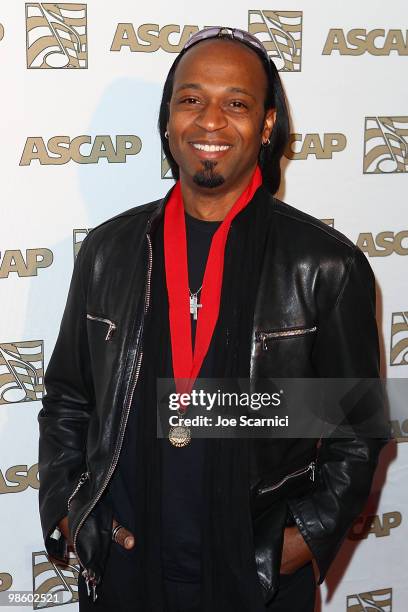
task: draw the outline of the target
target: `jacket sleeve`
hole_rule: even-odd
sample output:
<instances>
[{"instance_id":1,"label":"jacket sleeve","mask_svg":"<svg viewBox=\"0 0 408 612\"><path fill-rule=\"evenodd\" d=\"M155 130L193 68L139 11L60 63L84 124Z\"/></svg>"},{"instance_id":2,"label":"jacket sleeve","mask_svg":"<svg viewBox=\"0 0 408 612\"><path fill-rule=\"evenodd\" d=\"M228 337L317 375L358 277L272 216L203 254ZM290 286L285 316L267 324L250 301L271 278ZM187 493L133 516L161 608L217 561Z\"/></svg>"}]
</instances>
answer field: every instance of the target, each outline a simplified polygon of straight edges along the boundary
<instances>
[{"instance_id":1,"label":"jacket sleeve","mask_svg":"<svg viewBox=\"0 0 408 612\"><path fill-rule=\"evenodd\" d=\"M383 437L364 437L361 427L358 434L346 438L330 437L322 438L319 453L316 486L311 494L293 498L288 502L293 516L302 535L311 550L319 568L319 585L323 582L329 567L354 520L362 511L369 494L380 451L389 439L389 428L385 415L384 405L381 401L374 409L379 411L380 430ZM379 378L379 344L375 313L375 280L371 267L362 251L356 246L350 258L336 302L325 320L321 322L313 350L314 365L317 377L334 378Z\"/></svg>"},{"instance_id":2,"label":"jacket sleeve","mask_svg":"<svg viewBox=\"0 0 408 612\"><path fill-rule=\"evenodd\" d=\"M86 319L86 296L83 283L83 268L89 233L83 242L75 262L66 303L56 343L44 376L45 394L42 400L42 408L38 414L39 430L39 510L45 546L48 553L57 558L64 559L67 554L67 543L57 526L58 522L67 515L67 501L75 487L82 472L86 471L86 446L88 421L95 402L88 349Z\"/></svg>"}]
</instances>

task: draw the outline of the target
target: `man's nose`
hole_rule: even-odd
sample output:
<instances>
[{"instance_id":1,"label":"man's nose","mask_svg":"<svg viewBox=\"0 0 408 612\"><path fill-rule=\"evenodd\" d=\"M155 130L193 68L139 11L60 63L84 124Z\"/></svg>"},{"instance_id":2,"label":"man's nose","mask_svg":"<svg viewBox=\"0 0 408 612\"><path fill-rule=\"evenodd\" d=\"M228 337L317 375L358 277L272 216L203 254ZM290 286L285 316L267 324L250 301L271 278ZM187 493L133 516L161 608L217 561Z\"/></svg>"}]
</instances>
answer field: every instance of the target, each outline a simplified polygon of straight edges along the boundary
<instances>
[{"instance_id":1,"label":"man's nose","mask_svg":"<svg viewBox=\"0 0 408 612\"><path fill-rule=\"evenodd\" d=\"M227 119L223 110L218 103L207 103L196 118L196 124L203 129L209 132L218 130L227 127L228 123Z\"/></svg>"}]
</instances>

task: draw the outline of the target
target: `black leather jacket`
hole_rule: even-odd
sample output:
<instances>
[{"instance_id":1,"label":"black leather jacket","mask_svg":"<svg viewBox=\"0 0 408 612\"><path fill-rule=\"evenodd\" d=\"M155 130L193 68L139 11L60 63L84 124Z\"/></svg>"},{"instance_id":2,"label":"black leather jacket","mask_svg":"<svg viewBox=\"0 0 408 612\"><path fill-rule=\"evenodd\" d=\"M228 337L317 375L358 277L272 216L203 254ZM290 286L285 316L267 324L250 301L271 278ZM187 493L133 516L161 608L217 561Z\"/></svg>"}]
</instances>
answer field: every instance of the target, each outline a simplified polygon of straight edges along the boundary
<instances>
[{"instance_id":1,"label":"black leather jacket","mask_svg":"<svg viewBox=\"0 0 408 612\"><path fill-rule=\"evenodd\" d=\"M56 526L68 513L69 530L90 591L94 591L102 576L110 543L111 515L101 502L117 465L130 408L143 357L143 322L149 305L152 262L151 236L162 213L169 194L162 200L129 209L92 229L84 240L76 260L58 338L44 377L46 392L38 418L40 429L39 456L39 493L40 515L47 553L63 560L67 552L66 541ZM316 219L272 197L262 185L254 196L270 203L268 238L254 316L250 377L379 377L379 349L375 313L375 285L372 271L362 251L339 232ZM368 495L380 451L388 438L366 439L355 437L348 439L320 440L299 439L257 440L251 461L251 492L255 559L266 602L274 595L278 584L284 526L296 523L318 564L320 585L353 519L361 512Z\"/></svg>"}]
</instances>

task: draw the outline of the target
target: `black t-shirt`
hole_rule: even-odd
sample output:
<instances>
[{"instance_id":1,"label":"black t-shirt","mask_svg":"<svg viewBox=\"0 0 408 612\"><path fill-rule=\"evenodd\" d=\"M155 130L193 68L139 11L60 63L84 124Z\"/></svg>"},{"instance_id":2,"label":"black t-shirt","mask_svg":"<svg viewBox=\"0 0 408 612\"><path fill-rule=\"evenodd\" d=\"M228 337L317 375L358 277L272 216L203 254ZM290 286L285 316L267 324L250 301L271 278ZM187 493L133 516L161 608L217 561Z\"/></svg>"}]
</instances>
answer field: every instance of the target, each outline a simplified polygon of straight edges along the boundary
<instances>
[{"instance_id":1,"label":"black t-shirt","mask_svg":"<svg viewBox=\"0 0 408 612\"><path fill-rule=\"evenodd\" d=\"M194 438L184 447L179 448L172 445L168 439L164 437L161 441L161 480L162 484L161 497L162 528L161 533L163 574L166 579L188 582L199 582L201 571L201 534L203 499L204 449L205 439ZM188 263L189 285L191 292L195 293L201 287L212 238L221 221L203 221L185 213ZM213 344L211 343L198 377L211 377L213 362ZM168 358L166 377L173 377L171 350ZM191 314L193 347L196 331L196 322ZM198 297L202 296L200 290Z\"/></svg>"}]
</instances>

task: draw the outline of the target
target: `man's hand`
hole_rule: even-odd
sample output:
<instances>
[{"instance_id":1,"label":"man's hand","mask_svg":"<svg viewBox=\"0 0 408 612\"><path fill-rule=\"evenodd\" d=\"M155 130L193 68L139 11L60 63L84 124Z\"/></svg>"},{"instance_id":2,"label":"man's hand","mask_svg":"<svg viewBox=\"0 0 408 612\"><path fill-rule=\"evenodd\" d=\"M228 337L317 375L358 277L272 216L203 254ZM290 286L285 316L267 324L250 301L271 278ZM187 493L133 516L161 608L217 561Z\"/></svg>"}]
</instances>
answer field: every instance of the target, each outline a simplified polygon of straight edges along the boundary
<instances>
[{"instance_id":1,"label":"man's hand","mask_svg":"<svg viewBox=\"0 0 408 612\"><path fill-rule=\"evenodd\" d=\"M116 534L115 541L126 549L129 550L133 548L135 544L135 539L132 533L124 527L121 527ZM59 523L58 526L66 540L69 547L73 548L73 544L70 537L68 526L68 517L64 517ZM118 521L113 518L112 525L112 529L118 525Z\"/></svg>"},{"instance_id":2,"label":"man's hand","mask_svg":"<svg viewBox=\"0 0 408 612\"><path fill-rule=\"evenodd\" d=\"M292 526L286 527L284 531L284 538L280 574L288 574L292 573L313 559L312 553L296 525Z\"/></svg>"},{"instance_id":3,"label":"man's hand","mask_svg":"<svg viewBox=\"0 0 408 612\"><path fill-rule=\"evenodd\" d=\"M72 549L73 549L73 543L71 540L68 527L68 518L66 515L58 524L58 526L63 535L67 542L68 546Z\"/></svg>"},{"instance_id":4,"label":"man's hand","mask_svg":"<svg viewBox=\"0 0 408 612\"><path fill-rule=\"evenodd\" d=\"M121 527L116 534L115 541L126 549L129 550L133 548L135 544L135 539L133 534L128 530L124 527ZM118 521L115 519L113 519L112 529L118 525Z\"/></svg>"}]
</instances>

